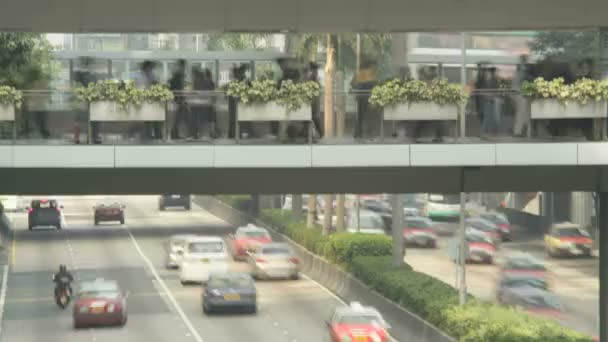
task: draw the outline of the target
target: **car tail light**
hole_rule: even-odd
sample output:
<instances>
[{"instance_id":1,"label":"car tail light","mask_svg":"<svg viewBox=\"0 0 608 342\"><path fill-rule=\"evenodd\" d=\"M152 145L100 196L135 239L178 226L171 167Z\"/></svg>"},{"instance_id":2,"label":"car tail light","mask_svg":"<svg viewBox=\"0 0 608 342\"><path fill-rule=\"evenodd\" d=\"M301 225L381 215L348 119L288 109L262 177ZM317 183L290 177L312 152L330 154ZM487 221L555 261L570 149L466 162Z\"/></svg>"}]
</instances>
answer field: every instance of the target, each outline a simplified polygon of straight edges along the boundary
<instances>
[{"instance_id":1,"label":"car tail light","mask_svg":"<svg viewBox=\"0 0 608 342\"><path fill-rule=\"evenodd\" d=\"M262 263L266 262L266 260L262 258L256 258L256 262L258 262Z\"/></svg>"},{"instance_id":2,"label":"car tail light","mask_svg":"<svg viewBox=\"0 0 608 342\"><path fill-rule=\"evenodd\" d=\"M55 208L57 212L60 212L60 209L59 208Z\"/></svg>"},{"instance_id":3,"label":"car tail light","mask_svg":"<svg viewBox=\"0 0 608 342\"><path fill-rule=\"evenodd\" d=\"M28 211L30 213L34 212L33 211L33 208L29 208Z\"/></svg>"},{"instance_id":4,"label":"car tail light","mask_svg":"<svg viewBox=\"0 0 608 342\"><path fill-rule=\"evenodd\" d=\"M298 259L294 257L295 258L290 258L289 261L294 264L299 264L299 260Z\"/></svg>"}]
</instances>

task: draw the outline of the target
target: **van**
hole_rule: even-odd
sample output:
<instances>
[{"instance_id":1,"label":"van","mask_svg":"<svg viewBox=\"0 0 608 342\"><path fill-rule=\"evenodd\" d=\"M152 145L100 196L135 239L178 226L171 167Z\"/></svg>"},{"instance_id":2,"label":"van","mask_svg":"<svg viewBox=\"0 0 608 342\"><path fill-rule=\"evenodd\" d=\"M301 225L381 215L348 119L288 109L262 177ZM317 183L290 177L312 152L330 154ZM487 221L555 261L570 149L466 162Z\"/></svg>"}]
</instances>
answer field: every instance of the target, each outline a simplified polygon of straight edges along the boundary
<instances>
[{"instance_id":1,"label":"van","mask_svg":"<svg viewBox=\"0 0 608 342\"><path fill-rule=\"evenodd\" d=\"M185 238L181 267L180 280L183 285L191 283L207 283L210 273L220 273L228 271L229 262L231 258L226 245L223 239L219 237L214 237L194 236Z\"/></svg>"}]
</instances>

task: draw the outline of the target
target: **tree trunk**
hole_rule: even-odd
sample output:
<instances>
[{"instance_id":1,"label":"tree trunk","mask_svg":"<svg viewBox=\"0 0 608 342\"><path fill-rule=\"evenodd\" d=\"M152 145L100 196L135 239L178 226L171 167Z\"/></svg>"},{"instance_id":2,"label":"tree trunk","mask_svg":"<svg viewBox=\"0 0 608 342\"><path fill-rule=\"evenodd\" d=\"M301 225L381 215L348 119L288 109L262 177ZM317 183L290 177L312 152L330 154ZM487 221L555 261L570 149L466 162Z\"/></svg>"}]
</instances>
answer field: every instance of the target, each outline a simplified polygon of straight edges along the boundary
<instances>
[{"instance_id":1,"label":"tree trunk","mask_svg":"<svg viewBox=\"0 0 608 342\"><path fill-rule=\"evenodd\" d=\"M312 194L310 194L308 200L307 224L308 229L309 228L313 228L315 226L317 215L317 199L316 195Z\"/></svg>"},{"instance_id":2,"label":"tree trunk","mask_svg":"<svg viewBox=\"0 0 608 342\"><path fill-rule=\"evenodd\" d=\"M300 194L292 194L292 214L295 221L301 221L302 219L302 207L303 209L302 195Z\"/></svg>"}]
</instances>

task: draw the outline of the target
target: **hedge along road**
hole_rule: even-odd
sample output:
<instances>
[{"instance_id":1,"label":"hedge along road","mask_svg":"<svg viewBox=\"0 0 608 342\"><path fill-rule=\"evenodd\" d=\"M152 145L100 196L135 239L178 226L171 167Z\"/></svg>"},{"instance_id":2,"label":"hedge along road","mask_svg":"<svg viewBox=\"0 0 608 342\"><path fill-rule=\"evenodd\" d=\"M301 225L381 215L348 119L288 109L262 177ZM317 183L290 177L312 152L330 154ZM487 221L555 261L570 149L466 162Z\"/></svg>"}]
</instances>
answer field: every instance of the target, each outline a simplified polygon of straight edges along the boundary
<instances>
[{"instance_id":1,"label":"hedge along road","mask_svg":"<svg viewBox=\"0 0 608 342\"><path fill-rule=\"evenodd\" d=\"M544 261L548 270L554 275L554 280L551 285L562 301L565 307L566 313L562 322L566 326L575 330L594 336L599 333L599 303L598 299L599 287L598 273L599 269L599 263L597 258L587 259L557 259L546 257L543 240L530 238L522 227L513 227L513 242L502 242L495 265L476 265L468 264L466 274L467 288L470 293L483 300L494 301L500 263L508 254L516 252L526 252ZM427 249L408 247L405 260L409 264L417 271L429 274L451 285L456 285L457 266L448 258L448 243L449 237L442 237L437 249Z\"/></svg>"},{"instance_id":2,"label":"hedge along road","mask_svg":"<svg viewBox=\"0 0 608 342\"><path fill-rule=\"evenodd\" d=\"M1 341L19 342L32 341L106 341L110 342L129 341L156 342L198 340L183 318L130 239L130 233L202 340L206 342L241 340L244 335L251 341L285 342L302 341L322 341L326 331L325 320L334 306L343 304L315 282L305 279L293 281L258 282L259 311L258 315L223 315L203 317L200 300L199 286L183 287L179 282L176 271L164 270L164 242L174 233L190 233L216 235L225 235L235 229L196 206L191 212L179 210L158 211L156 197L144 196L120 197L126 205L126 228L107 223L97 227L93 225L92 208L97 199L73 197L58 198L65 207L65 219L69 227L63 231L45 230L28 232L26 215L22 213L11 214L15 237L15 260L8 274ZM61 262L67 264L80 279L92 279L99 276L118 280L122 287L132 293L129 299L129 321L124 328L72 330L71 310L60 311L53 302L51 276ZM244 271L244 263L232 263L231 268Z\"/></svg>"}]
</instances>

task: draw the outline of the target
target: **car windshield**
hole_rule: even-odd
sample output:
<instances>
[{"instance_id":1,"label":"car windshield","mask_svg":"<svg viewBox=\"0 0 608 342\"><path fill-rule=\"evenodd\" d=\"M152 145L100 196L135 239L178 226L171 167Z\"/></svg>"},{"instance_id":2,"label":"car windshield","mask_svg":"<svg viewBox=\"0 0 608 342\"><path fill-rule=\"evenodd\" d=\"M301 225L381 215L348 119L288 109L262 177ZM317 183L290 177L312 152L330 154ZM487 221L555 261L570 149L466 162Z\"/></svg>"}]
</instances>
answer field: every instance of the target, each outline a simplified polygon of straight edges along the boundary
<instances>
[{"instance_id":1,"label":"car windshield","mask_svg":"<svg viewBox=\"0 0 608 342\"><path fill-rule=\"evenodd\" d=\"M579 228L577 227L572 227L570 228L563 228L556 230L556 235L562 237L588 237L588 235Z\"/></svg>"},{"instance_id":2,"label":"car windshield","mask_svg":"<svg viewBox=\"0 0 608 342\"><path fill-rule=\"evenodd\" d=\"M492 242L489 238L481 234L468 234L466 235L466 239L468 242L479 243L487 243L491 244Z\"/></svg>"},{"instance_id":3,"label":"car windshield","mask_svg":"<svg viewBox=\"0 0 608 342\"><path fill-rule=\"evenodd\" d=\"M193 242L188 244L188 252L191 253L218 253L223 251L224 249L224 244L221 242Z\"/></svg>"},{"instance_id":4,"label":"car windshield","mask_svg":"<svg viewBox=\"0 0 608 342\"><path fill-rule=\"evenodd\" d=\"M432 221L423 219L418 219L414 220L406 220L407 227L414 228L433 228L433 225Z\"/></svg>"},{"instance_id":5,"label":"car windshield","mask_svg":"<svg viewBox=\"0 0 608 342\"><path fill-rule=\"evenodd\" d=\"M505 287L517 287L528 286L541 289L548 290L548 283L543 278L537 277L508 277L503 279L502 284Z\"/></svg>"},{"instance_id":6,"label":"car windshield","mask_svg":"<svg viewBox=\"0 0 608 342\"><path fill-rule=\"evenodd\" d=\"M284 247L267 247L262 249L262 254L267 255L282 255L280 254L286 255L290 254L290 252L288 248Z\"/></svg>"},{"instance_id":7,"label":"car windshield","mask_svg":"<svg viewBox=\"0 0 608 342\"><path fill-rule=\"evenodd\" d=\"M381 320L376 315L368 314L354 314L350 315L345 315L339 318L337 324L358 325L364 325L371 324L375 322L380 324Z\"/></svg>"},{"instance_id":8,"label":"car windshield","mask_svg":"<svg viewBox=\"0 0 608 342\"><path fill-rule=\"evenodd\" d=\"M223 275L219 276L213 276L209 278L208 285L210 287L218 288L233 287L237 287L235 286L242 287L251 286L253 283L251 277L247 275Z\"/></svg>"},{"instance_id":9,"label":"car windshield","mask_svg":"<svg viewBox=\"0 0 608 342\"><path fill-rule=\"evenodd\" d=\"M536 295L527 295L522 297L520 301L521 305L527 308L532 309L536 308L543 309L550 309L561 310L561 305L558 299L554 296L547 294L542 295L538 294Z\"/></svg>"},{"instance_id":10,"label":"car windshield","mask_svg":"<svg viewBox=\"0 0 608 342\"><path fill-rule=\"evenodd\" d=\"M467 223L479 230L490 232L492 231L496 231L496 228L494 224L488 221L481 219L475 219L473 220L469 220Z\"/></svg>"},{"instance_id":11,"label":"car windshield","mask_svg":"<svg viewBox=\"0 0 608 342\"><path fill-rule=\"evenodd\" d=\"M82 299L117 299L121 296L120 292L116 291L85 291L87 292L83 292L79 293L79 298Z\"/></svg>"},{"instance_id":12,"label":"car windshield","mask_svg":"<svg viewBox=\"0 0 608 342\"><path fill-rule=\"evenodd\" d=\"M504 216L499 214L489 214L487 215L482 215L483 218L491 221L495 223L502 224L509 224L509 223L508 219Z\"/></svg>"},{"instance_id":13,"label":"car windshield","mask_svg":"<svg viewBox=\"0 0 608 342\"><path fill-rule=\"evenodd\" d=\"M246 230L248 231L243 231L237 232L236 237L239 238L270 238L269 234L265 231L259 230Z\"/></svg>"},{"instance_id":14,"label":"car windshield","mask_svg":"<svg viewBox=\"0 0 608 342\"><path fill-rule=\"evenodd\" d=\"M51 200L41 200L39 201L33 201L32 204L32 208L40 209L41 208L57 208L56 202Z\"/></svg>"},{"instance_id":15,"label":"car windshield","mask_svg":"<svg viewBox=\"0 0 608 342\"><path fill-rule=\"evenodd\" d=\"M522 270L535 270L542 271L546 270L544 265L534 260L527 258L519 258L515 259L510 259L506 262L504 267L505 269Z\"/></svg>"},{"instance_id":16,"label":"car windshield","mask_svg":"<svg viewBox=\"0 0 608 342\"><path fill-rule=\"evenodd\" d=\"M355 213L352 218L352 223L351 228L355 228L359 227L365 229L383 229L384 225L384 224L381 218L375 215L361 215L360 219L361 217L360 225L357 224L358 219L356 213Z\"/></svg>"}]
</instances>

